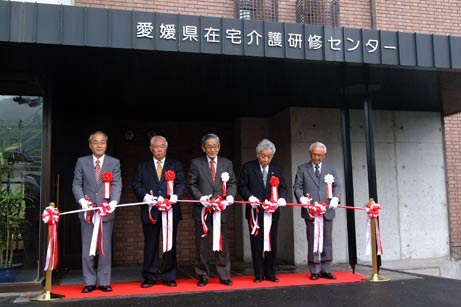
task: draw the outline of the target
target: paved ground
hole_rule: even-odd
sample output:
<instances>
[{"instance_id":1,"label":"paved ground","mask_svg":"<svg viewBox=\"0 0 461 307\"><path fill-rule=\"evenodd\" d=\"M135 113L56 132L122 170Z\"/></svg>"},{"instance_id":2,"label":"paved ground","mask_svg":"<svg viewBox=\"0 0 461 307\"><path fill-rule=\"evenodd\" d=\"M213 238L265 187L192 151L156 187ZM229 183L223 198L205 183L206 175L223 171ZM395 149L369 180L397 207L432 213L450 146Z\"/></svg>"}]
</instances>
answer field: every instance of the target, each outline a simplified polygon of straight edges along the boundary
<instances>
[{"instance_id":1,"label":"paved ground","mask_svg":"<svg viewBox=\"0 0 461 307\"><path fill-rule=\"evenodd\" d=\"M179 306L302 306L352 306L356 307L405 306L438 306L461 306L461 280L443 278L405 273L381 269L379 276L391 279L385 282L372 282L324 285L287 287L270 289L242 290L219 292L208 292L189 294L157 295L107 299L92 299L40 302L30 302L29 298L39 293L23 292L0 294L0 306L14 305L19 306L36 306L40 305L49 306L55 305L76 306ZM113 268L113 281L128 281L139 280L139 267ZM59 273L53 280L53 284L72 284L81 282L80 271ZM246 275L251 272L251 268L247 266L240 266L235 265L232 275ZM291 266L279 266L279 273L288 272L305 272L305 268L295 268ZM371 267L357 266L356 272L371 277ZM190 273L190 268L181 268L180 278L193 277ZM335 270L350 270L349 265L335 266Z\"/></svg>"}]
</instances>

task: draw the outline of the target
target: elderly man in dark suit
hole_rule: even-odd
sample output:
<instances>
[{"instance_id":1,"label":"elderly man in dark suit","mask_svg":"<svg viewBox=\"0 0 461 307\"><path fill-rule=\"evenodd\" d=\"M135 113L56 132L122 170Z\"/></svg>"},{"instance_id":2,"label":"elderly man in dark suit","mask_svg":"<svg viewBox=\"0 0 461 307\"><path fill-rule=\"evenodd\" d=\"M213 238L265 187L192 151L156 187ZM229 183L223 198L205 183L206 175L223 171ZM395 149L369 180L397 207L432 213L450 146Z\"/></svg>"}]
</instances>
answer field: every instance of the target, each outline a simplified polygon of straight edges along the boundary
<instances>
[{"instance_id":1,"label":"elderly man in dark suit","mask_svg":"<svg viewBox=\"0 0 461 307\"><path fill-rule=\"evenodd\" d=\"M310 156L310 161L298 166L294 185L294 194L298 202L305 205L301 210L301 216L305 219L308 243L308 266L311 273L310 279L315 280L320 277L330 279L336 279L336 276L332 274L331 270L332 254L332 236L333 220L335 216L335 209L338 205L341 194L341 185L335 169L323 162L327 152L327 148L323 143L315 142L309 146ZM315 219L309 215L308 209L307 205L311 202L323 202L330 205L324 214L318 218L323 219L323 252L314 252L314 231ZM310 199L308 197L309 193Z\"/></svg>"},{"instance_id":2,"label":"elderly man in dark suit","mask_svg":"<svg viewBox=\"0 0 461 307\"><path fill-rule=\"evenodd\" d=\"M150 148L153 158L139 164L133 181L132 186L138 200L150 203L141 206L140 212L144 236L144 257L142 273L143 279L140 287L145 288L153 286L157 279L161 278L164 284L171 287L176 287L177 260L176 249L177 246L176 241L178 224L181 219L181 209L177 199L184 193L185 187L185 177L181 162L173 159L166 158L168 144L167 140L162 136L158 135L152 137L150 141ZM161 231L163 238L163 254L161 266L159 268L159 235ZM174 172L173 185L173 191L169 191L167 180L170 173ZM167 212L163 206L155 206L162 204L162 199L166 199L173 204ZM169 222L173 229L169 229L168 224ZM166 246L167 242L170 242L170 246ZM167 217L172 217L172 221Z\"/></svg>"},{"instance_id":3,"label":"elderly man in dark suit","mask_svg":"<svg viewBox=\"0 0 461 307\"><path fill-rule=\"evenodd\" d=\"M242 168L238 182L238 191L242 198L255 203L246 206L246 212L245 216L248 221L253 264L255 276L254 282L258 283L264 279L274 282L279 282L275 271L277 252L277 244L278 222L280 214L280 210L277 206L285 206L288 193L285 180L280 166L271 162L276 150L275 145L267 139L264 139L258 143L256 150L256 155L257 159L245 163ZM271 200L276 203L274 212L266 212L258 202L270 201L272 188L270 182L271 177L277 177L279 182L278 188L278 199ZM270 246L270 250L264 250L265 232L269 233ZM270 217L270 228L266 231L265 229L269 224L266 220Z\"/></svg>"},{"instance_id":4,"label":"elderly man in dark suit","mask_svg":"<svg viewBox=\"0 0 461 307\"><path fill-rule=\"evenodd\" d=\"M216 265L217 274L220 280L220 283L228 286L232 285L230 269L231 269L231 260L228 245L228 240L227 233L230 210L226 206L233 203L236 192L236 180L233 169L233 164L229 159L222 157L217 158L220 148L220 140L218 136L214 134L206 134L202 139L202 149L205 155L192 160L189 170L188 183L193 198L202 202L195 204L192 210L193 218L195 222L195 240L196 244L195 267L195 271L198 277L198 286L205 286L208 282L210 276L209 261L209 244L210 236L213 240L213 250L217 258ZM224 207L220 206L216 206L216 200L212 207L211 201L216 199L219 196L224 197L224 201L220 202ZM213 231L208 232L212 225Z\"/></svg>"},{"instance_id":5,"label":"elderly man in dark suit","mask_svg":"<svg viewBox=\"0 0 461 307\"><path fill-rule=\"evenodd\" d=\"M105 154L107 148L108 136L103 132L97 131L89 136L89 147L93 154L91 155L78 158L75 168L72 186L74 197L84 210L92 206L101 206L108 203L108 209L105 213L101 213L102 231L102 252L100 251L98 256L94 255L90 255L94 226L93 221L98 224L99 216L94 216L100 214L92 211L78 214L81 222L82 252L82 266L84 282L84 287L81 293L88 293L94 291L98 284L98 289L107 292L113 291L110 284L111 278L111 242L113 223L115 216L114 211L120 199L122 188L122 183L120 165L119 160ZM102 176L105 172L111 172L111 193L107 193L104 184ZM95 257L98 257L97 265L97 269L95 269ZM93 219L89 218L93 213Z\"/></svg>"}]
</instances>

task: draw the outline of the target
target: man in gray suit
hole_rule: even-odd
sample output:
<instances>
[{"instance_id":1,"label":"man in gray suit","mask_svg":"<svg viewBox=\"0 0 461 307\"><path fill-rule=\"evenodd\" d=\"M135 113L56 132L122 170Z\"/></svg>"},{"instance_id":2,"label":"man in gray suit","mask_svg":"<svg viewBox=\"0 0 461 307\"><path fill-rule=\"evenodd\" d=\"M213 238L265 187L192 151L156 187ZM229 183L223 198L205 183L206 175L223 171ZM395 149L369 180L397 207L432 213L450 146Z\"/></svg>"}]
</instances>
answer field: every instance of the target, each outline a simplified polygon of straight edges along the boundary
<instances>
[{"instance_id":1,"label":"man in gray suit","mask_svg":"<svg viewBox=\"0 0 461 307\"><path fill-rule=\"evenodd\" d=\"M327 152L326 146L318 141L309 146L310 156L310 161L298 166L293 189L297 201L305 205L301 210L301 216L305 219L308 245L308 266L311 273L310 279L315 280L320 277L330 279L336 279L336 276L331 273L332 251L332 234L333 220L335 216L335 209L338 205L341 194L341 186L335 170L331 167L323 162ZM315 219L309 215L307 204L312 201L312 203L319 202L323 202L330 205L324 214L318 218L323 219L323 251L314 253L314 231ZM310 200L306 195L310 194Z\"/></svg>"},{"instance_id":2,"label":"man in gray suit","mask_svg":"<svg viewBox=\"0 0 461 307\"><path fill-rule=\"evenodd\" d=\"M99 255L90 255L90 246L92 241L94 226L93 222L97 223L97 215L100 215L95 211L90 211L79 214L81 227L82 249L82 263L83 277L85 285L81 293L88 293L94 291L97 283L99 290L106 292L113 291L110 285L111 277L111 241L115 208L120 199L122 187L120 164L119 160L105 154L107 147L108 136L103 132L97 131L89 136L89 147L93 154L78 158L75 168L72 188L74 197L79 204L84 209L94 206L101 207L100 221L102 224L102 250L99 251ZM104 179L112 176L111 189L104 188ZM97 268L95 268L95 258L98 257L97 262ZM98 234L98 246L101 242ZM104 178L102 175L106 172L111 172L105 174Z\"/></svg>"},{"instance_id":3,"label":"man in gray suit","mask_svg":"<svg viewBox=\"0 0 461 307\"><path fill-rule=\"evenodd\" d=\"M205 286L208 282L210 274L209 263L209 239L213 239L213 249L217 259L216 264L216 268L220 283L228 286L232 285L230 269L231 269L231 260L228 245L227 231L230 211L226 206L233 203L236 192L236 180L233 169L233 165L231 161L223 157L217 157L220 149L220 141L218 136L214 134L206 134L202 139L202 149L205 155L192 160L189 170L188 179L188 185L191 191L193 198L202 201L194 205L192 211L195 227L195 240L196 244L195 267L195 271L199 280L197 286ZM226 190L225 207L218 210L214 210L210 201L217 196L224 196L223 189L224 184ZM221 237L219 248L215 248L215 239ZM202 224L202 220L206 215L206 222ZM219 233L215 233L217 229L221 229ZM213 226L213 231L207 231Z\"/></svg>"}]
</instances>

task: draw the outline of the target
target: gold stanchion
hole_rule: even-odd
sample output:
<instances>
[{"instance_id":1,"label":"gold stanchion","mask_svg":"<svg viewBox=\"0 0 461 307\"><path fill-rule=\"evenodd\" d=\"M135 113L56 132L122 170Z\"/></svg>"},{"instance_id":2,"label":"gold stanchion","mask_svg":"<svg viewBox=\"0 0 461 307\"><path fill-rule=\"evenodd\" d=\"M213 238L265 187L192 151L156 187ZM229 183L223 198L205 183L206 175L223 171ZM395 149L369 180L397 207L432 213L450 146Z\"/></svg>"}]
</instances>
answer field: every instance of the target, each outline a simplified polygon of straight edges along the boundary
<instances>
[{"instance_id":1,"label":"gold stanchion","mask_svg":"<svg viewBox=\"0 0 461 307\"><path fill-rule=\"evenodd\" d=\"M37 296L30 298L31 301L44 301L59 300L65 297L64 295L56 294L55 294L51 292L52 282L52 269L53 263L52 265L51 261L46 271L45 280L45 288L41 294ZM48 231L48 238L47 242L49 243L51 230L50 229L51 226L49 224ZM49 206L54 208L55 204L51 202ZM51 255L51 260L53 257L53 255Z\"/></svg>"},{"instance_id":2,"label":"gold stanchion","mask_svg":"<svg viewBox=\"0 0 461 307\"><path fill-rule=\"evenodd\" d=\"M366 277L362 279L362 280L374 282L381 282L388 281L391 279L384 277L378 275L377 254L377 248L376 227L376 217L370 217L371 238L372 248L371 246L372 252L372 274L370 277ZM374 200L370 198L370 202L374 202Z\"/></svg>"}]
</instances>

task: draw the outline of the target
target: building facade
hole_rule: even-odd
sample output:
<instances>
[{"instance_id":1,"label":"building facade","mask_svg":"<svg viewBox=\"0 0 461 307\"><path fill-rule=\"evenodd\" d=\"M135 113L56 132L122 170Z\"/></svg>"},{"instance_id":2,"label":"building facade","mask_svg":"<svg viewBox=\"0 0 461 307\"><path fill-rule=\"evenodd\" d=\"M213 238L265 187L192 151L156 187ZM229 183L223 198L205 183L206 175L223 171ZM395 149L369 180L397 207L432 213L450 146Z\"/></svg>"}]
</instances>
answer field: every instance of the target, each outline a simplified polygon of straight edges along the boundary
<instances>
[{"instance_id":1,"label":"building facade","mask_svg":"<svg viewBox=\"0 0 461 307\"><path fill-rule=\"evenodd\" d=\"M70 187L75 158L87 153L86 138L95 129L109 133L109 152L121 159L124 184L122 203L135 201L130 185L136 163L149 157L146 134L153 133L165 134L170 144L168 156L182 160L187 172L190 159L201 154L199 141L202 134L213 131L222 137L222 155L233 159L236 173L243 163L255 157L254 148L261 138L270 138L277 146L276 160L284 167L288 185L292 185L297 166L308 159L308 145L318 139L328 145L328 162L334 165L347 189L341 203L363 206L372 195L384 208L380 219L384 251L382 266L461 279L461 210L457 170L460 166L459 133L461 102L460 1L407 1L403 4L389 1L307 1L218 0L208 1L41 1L64 6L20 5L0 1L10 29L0 33L0 51L13 62L1 71L0 92L9 108L26 117L12 118L12 111L2 112L3 133L8 130L15 144L22 133L17 121L26 121L31 115L18 107L37 108L31 100L40 99L41 144L33 148L42 152L33 164L15 170L16 185L25 187L26 178L39 172L40 200L35 207L34 227L43 235L43 225L38 225L36 215L51 201L58 201L62 211L74 209ZM209 23L228 24L237 29L242 17L248 26L254 21L267 29L284 29L286 35L303 21L308 27L322 27L322 33L340 34L354 41L350 48L376 33L380 39L397 38L399 55L387 57L383 48L380 60L374 60L364 44L362 52L339 55L324 48L321 59L311 58L305 46L307 60L286 48L281 56L266 46L264 50L243 48L242 54L223 43L218 52L204 42L197 51L184 42L173 47L154 38L156 50L144 46L139 36L126 34L125 20L139 16L149 19L155 11L157 20ZM372 260L365 253L365 214L348 215L345 210L339 212L335 221L334 238L335 263L368 263ZM113 265L133 265L142 263L142 229L137 208L118 209L114 232ZM305 265L307 247L303 222L297 209L283 208L280 236L279 261L299 265ZM62 268L79 268L78 219L63 219L60 223L60 264ZM231 254L235 260L251 261L247 227L240 207L234 205L232 218ZM178 262L185 264L193 263L194 247L190 209L185 204L178 239ZM58 16L65 16L62 34L57 34L56 43L48 43L54 37L41 38L40 27L49 28ZM371 125L365 109L372 105L374 157L369 158L367 129ZM37 18L17 34L14 19L16 13ZM29 269L44 261L39 244L31 249L36 256L29 263ZM50 14L50 25L42 23L41 14ZM39 277L22 274L18 280L29 281ZM106 42L98 32L110 31ZM81 14L87 22L84 27L78 23ZM186 106L171 104L179 99L184 100ZM28 35L28 26L40 29ZM95 108L98 116L90 115L89 108ZM16 97L31 97L24 103ZM107 17L110 24L97 23ZM423 52L430 45L433 54ZM439 43L449 46L446 53Z\"/></svg>"}]
</instances>

